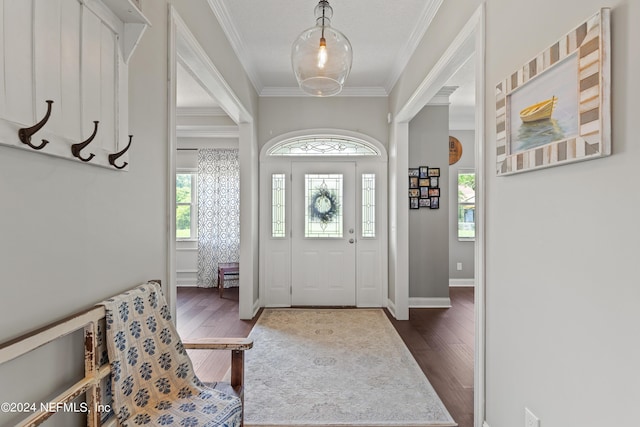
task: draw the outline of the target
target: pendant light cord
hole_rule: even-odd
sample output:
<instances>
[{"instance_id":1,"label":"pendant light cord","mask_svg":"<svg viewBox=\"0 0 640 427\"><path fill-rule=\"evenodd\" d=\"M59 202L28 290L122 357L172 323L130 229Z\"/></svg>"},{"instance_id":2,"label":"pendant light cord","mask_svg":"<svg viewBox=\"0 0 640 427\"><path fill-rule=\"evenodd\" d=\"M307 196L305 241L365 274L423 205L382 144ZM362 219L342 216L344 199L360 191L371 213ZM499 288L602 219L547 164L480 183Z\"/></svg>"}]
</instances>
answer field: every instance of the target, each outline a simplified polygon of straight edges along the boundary
<instances>
[{"instance_id":1,"label":"pendant light cord","mask_svg":"<svg viewBox=\"0 0 640 427\"><path fill-rule=\"evenodd\" d=\"M324 2L323 1L322 10L322 28L321 39L324 39L325 20L325 7L326 7Z\"/></svg>"}]
</instances>

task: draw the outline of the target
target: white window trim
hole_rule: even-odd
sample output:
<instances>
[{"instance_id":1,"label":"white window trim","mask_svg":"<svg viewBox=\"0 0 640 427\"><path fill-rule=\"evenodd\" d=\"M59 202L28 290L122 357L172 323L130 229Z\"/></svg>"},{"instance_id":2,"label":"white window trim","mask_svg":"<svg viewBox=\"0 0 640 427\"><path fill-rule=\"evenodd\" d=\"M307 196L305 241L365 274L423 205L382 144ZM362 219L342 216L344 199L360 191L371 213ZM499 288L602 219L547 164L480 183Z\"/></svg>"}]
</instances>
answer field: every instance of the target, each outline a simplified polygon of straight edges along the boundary
<instances>
[{"instance_id":1,"label":"white window trim","mask_svg":"<svg viewBox=\"0 0 640 427\"><path fill-rule=\"evenodd\" d=\"M193 241L198 241L198 224L197 226L198 218L198 170L195 168L176 168L176 177L180 174L188 174L192 175L191 184L191 233L191 237L187 238L180 238L176 236L176 241L184 242ZM176 203L176 207L182 205L189 205L186 203ZM174 177L174 186L176 181Z\"/></svg>"},{"instance_id":2,"label":"white window trim","mask_svg":"<svg viewBox=\"0 0 640 427\"><path fill-rule=\"evenodd\" d=\"M459 220L458 215L459 209L461 205L474 205L474 225L475 223L475 208L476 204L475 199L477 192L474 197L474 203L468 203L460 202L458 193L459 189L459 178L460 174L471 174L478 175L474 169L462 169L462 168L457 171L456 178L456 210L455 214L456 216L455 220L456 222L456 233L458 241L473 242L476 240L475 235L475 226L474 229L474 237L459 237Z\"/></svg>"}]
</instances>

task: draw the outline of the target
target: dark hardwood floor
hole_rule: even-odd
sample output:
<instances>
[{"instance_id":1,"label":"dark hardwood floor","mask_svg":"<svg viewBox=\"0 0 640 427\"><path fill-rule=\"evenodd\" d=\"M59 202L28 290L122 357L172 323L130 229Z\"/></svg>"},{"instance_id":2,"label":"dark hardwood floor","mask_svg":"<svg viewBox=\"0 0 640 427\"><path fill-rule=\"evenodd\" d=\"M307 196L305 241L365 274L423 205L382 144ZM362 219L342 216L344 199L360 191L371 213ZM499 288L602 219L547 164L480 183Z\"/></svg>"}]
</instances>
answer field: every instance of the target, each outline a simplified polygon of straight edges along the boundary
<instances>
[{"instance_id":1,"label":"dark hardwood floor","mask_svg":"<svg viewBox=\"0 0 640 427\"><path fill-rule=\"evenodd\" d=\"M177 327L179 335L183 338L226 337L247 337L258 317L257 315L252 321L240 320L238 314L238 288L225 289L223 298L219 297L217 288L177 287ZM197 374L202 382L214 382L223 379L230 369L230 351L223 351L188 350Z\"/></svg>"},{"instance_id":2,"label":"dark hardwood floor","mask_svg":"<svg viewBox=\"0 0 640 427\"><path fill-rule=\"evenodd\" d=\"M410 309L410 320L398 322L388 315L392 323L435 389L459 427L473 427L474 310L474 288L450 288L452 309ZM196 337L247 337L257 318L246 322L238 318L238 288L226 289L221 300L216 289L188 288L177 288L177 317L178 331L183 338ZM195 351L191 350L190 354L200 379L206 382L220 380L230 368L229 352L217 352Z\"/></svg>"},{"instance_id":3,"label":"dark hardwood floor","mask_svg":"<svg viewBox=\"0 0 640 427\"><path fill-rule=\"evenodd\" d=\"M409 321L398 321L387 315L440 397L459 427L474 427L473 415L474 395L473 391L474 377L474 289L469 287L449 288L452 307L448 309L410 309Z\"/></svg>"}]
</instances>

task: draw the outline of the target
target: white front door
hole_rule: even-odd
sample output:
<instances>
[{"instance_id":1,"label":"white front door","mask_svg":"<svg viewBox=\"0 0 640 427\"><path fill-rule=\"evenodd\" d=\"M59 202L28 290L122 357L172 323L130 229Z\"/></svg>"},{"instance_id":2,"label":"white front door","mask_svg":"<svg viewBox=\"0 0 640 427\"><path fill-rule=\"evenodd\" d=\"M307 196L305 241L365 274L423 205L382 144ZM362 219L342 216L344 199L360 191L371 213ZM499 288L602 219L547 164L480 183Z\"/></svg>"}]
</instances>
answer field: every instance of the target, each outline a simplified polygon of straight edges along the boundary
<instances>
[{"instance_id":1,"label":"white front door","mask_svg":"<svg viewBox=\"0 0 640 427\"><path fill-rule=\"evenodd\" d=\"M292 162L292 273L291 304L295 306L356 306L356 221L355 204L356 196L355 173L355 162Z\"/></svg>"}]
</instances>

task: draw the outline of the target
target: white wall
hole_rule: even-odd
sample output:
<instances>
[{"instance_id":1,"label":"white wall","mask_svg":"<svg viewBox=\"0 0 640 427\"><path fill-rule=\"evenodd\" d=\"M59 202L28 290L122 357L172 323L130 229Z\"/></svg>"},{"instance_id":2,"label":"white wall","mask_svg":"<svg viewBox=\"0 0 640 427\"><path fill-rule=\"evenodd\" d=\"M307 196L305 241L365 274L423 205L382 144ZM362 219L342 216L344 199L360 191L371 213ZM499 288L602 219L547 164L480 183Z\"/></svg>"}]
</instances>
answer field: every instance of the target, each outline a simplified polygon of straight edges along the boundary
<instances>
[{"instance_id":1,"label":"white wall","mask_svg":"<svg viewBox=\"0 0 640 427\"><path fill-rule=\"evenodd\" d=\"M634 0L615 0L607 4L612 6L612 96L613 156L606 158L501 178L495 177L495 85L597 11L603 4L595 0L539 1L488 0L486 6L486 116L485 120L486 192L486 422L491 427L524 427L524 408L528 407L538 416L545 427L624 425L637 425L636 403L640 400L640 390L632 385L640 383L640 342L637 338L640 321L640 288L637 283L635 242L640 238L640 230L633 225L634 214L640 207L633 172L640 161L640 147L634 141L633 122L640 112L639 88L640 61L633 43L640 38L640 3ZM479 2L453 0L445 2L415 55L391 95L392 113L402 106L475 10Z\"/></svg>"},{"instance_id":2,"label":"white wall","mask_svg":"<svg viewBox=\"0 0 640 427\"><path fill-rule=\"evenodd\" d=\"M258 135L260 148L273 138L288 132L307 129L327 128L347 130L361 133L371 136L387 146L388 136L388 127L387 122L388 104L386 98L376 97L349 98L343 97L318 98L306 97L280 98L270 98L260 97L259 102L259 112Z\"/></svg>"},{"instance_id":3,"label":"white wall","mask_svg":"<svg viewBox=\"0 0 640 427\"><path fill-rule=\"evenodd\" d=\"M449 229L450 215L449 211L448 148L448 123L449 105L427 105L409 124L409 167L414 168L421 166L440 167L439 187L441 192L439 209L422 208L409 210L409 294L411 306L433 306L435 298L447 300L443 303L448 306L449 290ZM408 179L404 179L408 190ZM405 194L405 199L408 204L408 198Z\"/></svg>"},{"instance_id":4,"label":"white wall","mask_svg":"<svg viewBox=\"0 0 640 427\"><path fill-rule=\"evenodd\" d=\"M4 201L0 216L0 343L70 314L149 279L167 279L167 198L169 178L167 172L167 1L143 1L143 11L151 22L130 62L129 130L134 136L130 157L130 172L117 172L0 145L0 198ZM57 345L48 346L42 350L0 368L0 401L39 401L68 385L82 365L82 337L76 336ZM176 1L181 15L188 25L196 24L194 32L226 80L252 113L257 98L206 2ZM47 425L68 427L77 424L58 414ZM0 413L0 425L13 424L11 415ZM36 375L39 384L34 390L32 381L24 381ZM44 366L50 367L50 372L45 372Z\"/></svg>"},{"instance_id":5,"label":"white wall","mask_svg":"<svg viewBox=\"0 0 640 427\"><path fill-rule=\"evenodd\" d=\"M129 159L129 172L119 172L10 148L0 145L0 198L4 201L0 223L0 282L3 288L0 303L0 341L4 341L80 310L149 279L166 279L166 207L166 139L166 7L149 7L144 10L155 25L148 29L130 63L130 131L134 136ZM68 374L81 366L82 341L80 336L73 353L69 344L49 346L36 354L0 367L0 401L21 401L21 397L38 403L53 393L44 386L50 385L58 390L70 384ZM39 378L35 391L23 392L19 390L35 385L24 378L34 378L34 374ZM69 422L61 416L51 424L69 426ZM0 413L0 425L11 419L9 414ZM42 367L46 363L52 371L46 374Z\"/></svg>"},{"instance_id":6,"label":"white wall","mask_svg":"<svg viewBox=\"0 0 640 427\"><path fill-rule=\"evenodd\" d=\"M636 142L635 122L640 112L639 86L640 62L635 41L640 39L640 1L613 0L605 4L612 6L612 96L613 156L606 158L501 178L490 172L487 176L487 420L491 427L523 426L524 406L531 408L545 427L575 426L638 425L636 403L640 401L640 390L630 385L640 383L640 342L637 338L640 321L640 287L638 283L636 243L640 237L640 229L634 226L634 215L640 208L633 172L640 161L640 147ZM491 0L487 8L486 94L495 94L495 84L555 42L602 7L603 3L596 0L517 2L510 0ZM495 100L490 95L486 101L487 171L495 171Z\"/></svg>"}]
</instances>

